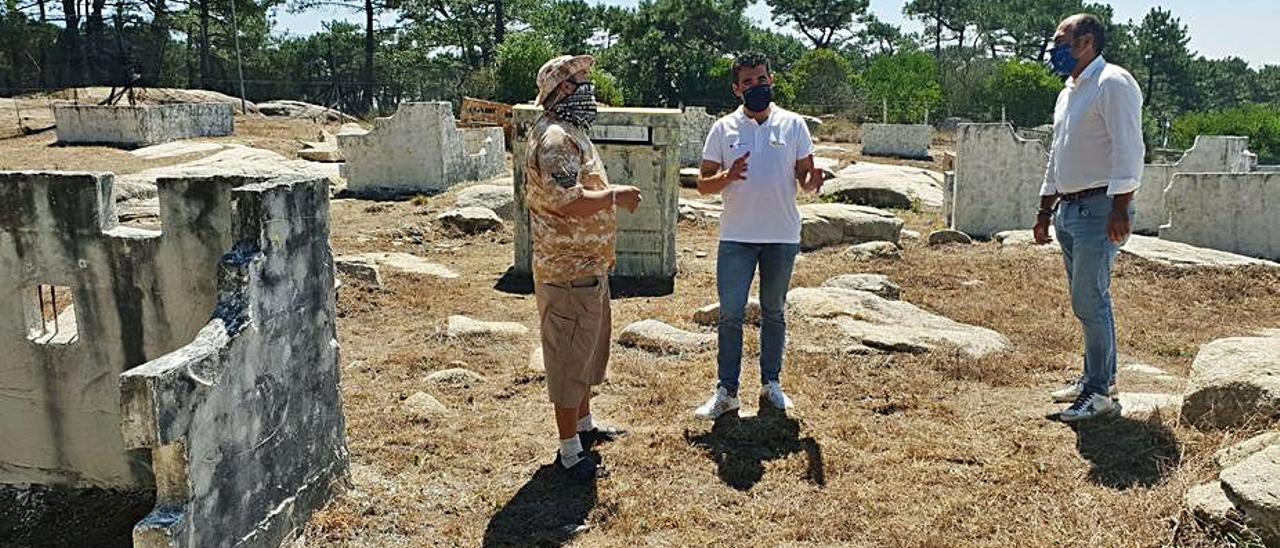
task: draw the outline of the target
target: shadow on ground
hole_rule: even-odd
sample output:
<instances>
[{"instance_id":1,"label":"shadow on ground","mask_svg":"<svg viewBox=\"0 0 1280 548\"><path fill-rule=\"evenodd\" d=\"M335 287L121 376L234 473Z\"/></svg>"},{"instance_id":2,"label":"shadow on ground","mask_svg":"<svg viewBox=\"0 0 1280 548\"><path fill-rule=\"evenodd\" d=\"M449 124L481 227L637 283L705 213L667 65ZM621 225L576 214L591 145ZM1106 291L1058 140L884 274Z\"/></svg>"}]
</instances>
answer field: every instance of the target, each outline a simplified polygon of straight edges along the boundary
<instances>
[{"instance_id":1,"label":"shadow on ground","mask_svg":"<svg viewBox=\"0 0 1280 548\"><path fill-rule=\"evenodd\" d=\"M582 484L569 481L554 462L541 466L532 477L503 507L490 521L486 529L483 542L483 547L532 546L559 546L570 542L578 534L586 529L587 518L597 502L597 490L595 484Z\"/></svg>"},{"instance_id":2,"label":"shadow on ground","mask_svg":"<svg viewBox=\"0 0 1280 548\"><path fill-rule=\"evenodd\" d=\"M807 455L808 461L805 479L819 486L825 486L825 472L820 445L811 437L799 438L800 426L798 421L787 416L785 412L763 403L758 416L742 418L735 412L725 414L718 419L709 433L693 436L686 432L686 441L705 450L716 463L719 477L728 485L740 491L749 490L762 479L764 472L764 462L786 458L793 454L800 453Z\"/></svg>"},{"instance_id":3,"label":"shadow on ground","mask_svg":"<svg viewBox=\"0 0 1280 548\"><path fill-rule=\"evenodd\" d=\"M1076 446L1081 456L1092 464L1088 479L1096 484L1115 489L1128 489L1134 487L1152 487L1176 470L1181 461L1181 453L1174 432L1162 423L1161 417L1157 414L1147 420L1137 420L1119 417L1098 419L1071 425L1077 436Z\"/></svg>"},{"instance_id":4,"label":"shadow on ground","mask_svg":"<svg viewBox=\"0 0 1280 548\"><path fill-rule=\"evenodd\" d=\"M128 548L132 546L132 527L150 512L155 503L155 494L151 491L92 489L74 489L36 485L24 488L15 486L0 486L0 548L16 547L31 548L92 546L96 548Z\"/></svg>"}]
</instances>

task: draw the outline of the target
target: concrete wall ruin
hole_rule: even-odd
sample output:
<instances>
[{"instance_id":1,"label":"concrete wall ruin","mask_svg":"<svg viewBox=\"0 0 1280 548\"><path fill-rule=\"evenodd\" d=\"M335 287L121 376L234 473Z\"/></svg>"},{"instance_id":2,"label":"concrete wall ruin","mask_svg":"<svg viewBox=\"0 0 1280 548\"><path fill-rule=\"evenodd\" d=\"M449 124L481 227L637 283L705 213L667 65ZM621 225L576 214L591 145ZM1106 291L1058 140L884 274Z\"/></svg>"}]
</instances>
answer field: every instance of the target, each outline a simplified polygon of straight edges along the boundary
<instances>
[{"instance_id":1,"label":"concrete wall ruin","mask_svg":"<svg viewBox=\"0 0 1280 548\"><path fill-rule=\"evenodd\" d=\"M946 189L951 193L944 201L944 217L951 227L974 236L987 238L1003 230L1027 229L1035 223L1035 207L1048 163L1048 151L1040 142L1017 137L1008 124L960 124L957 135L957 153L954 180ZM1247 151L1247 137L1200 136L1178 162L1171 164L1152 164L1144 167L1142 184L1135 195L1134 233L1153 234L1169 219L1165 209L1165 191L1176 174L1192 172L1242 173L1250 169L1253 155Z\"/></svg>"},{"instance_id":2,"label":"concrete wall ruin","mask_svg":"<svg viewBox=\"0 0 1280 548\"><path fill-rule=\"evenodd\" d=\"M133 106L121 105L110 106L63 104L54 106L57 139L60 144L97 144L130 147L137 147L163 143L186 138L232 135L234 128L234 107L226 103L183 103L179 104L140 105Z\"/></svg>"},{"instance_id":3,"label":"concrete wall ruin","mask_svg":"<svg viewBox=\"0 0 1280 548\"><path fill-rule=\"evenodd\" d=\"M702 156L705 140L717 118L707 114L705 107L698 107L690 106L684 108L681 120L681 153L680 162L683 167L697 167L701 165Z\"/></svg>"},{"instance_id":4,"label":"concrete wall ruin","mask_svg":"<svg viewBox=\"0 0 1280 548\"><path fill-rule=\"evenodd\" d=\"M667 293L671 290L676 270L675 237L678 214L678 163L681 150L681 112L673 109L611 108L601 107L591 136L599 151L612 184L635 185L646 197L635 214L620 212L618 216L617 259L614 276L648 287L654 292ZM542 112L538 107L522 105L515 108L516 138L513 149L516 208L515 274L531 276L532 251L528 209L525 203L524 160L526 156L528 132Z\"/></svg>"},{"instance_id":5,"label":"concrete wall ruin","mask_svg":"<svg viewBox=\"0 0 1280 548\"><path fill-rule=\"evenodd\" d=\"M402 104L393 116L375 120L373 128L365 135L338 135L338 145L347 162L341 166L341 174L348 182L347 191L357 195L400 195L441 192L460 182L485 180L504 175L507 170L503 129L496 127L459 129L454 121L450 102L411 102Z\"/></svg>"},{"instance_id":6,"label":"concrete wall ruin","mask_svg":"<svg viewBox=\"0 0 1280 548\"><path fill-rule=\"evenodd\" d=\"M218 300L227 301L227 281L216 281L218 259L240 242L272 203L232 188L261 181L241 176L158 180L162 231L117 226L111 174L76 173L0 172L0 351L0 417L0 506L18 511L0 512L0 530L20 536L48 520L47 512L59 512L58 538L99 538L110 531L69 531L78 523L65 517L82 493L106 488L108 508L117 492L128 501L149 500L169 472L153 465L163 459L122 436L121 425L138 430L138 421L122 411L121 374L183 347L208 323ZM68 286L75 302L67 311L75 332L57 337L36 337L41 323L33 291L37 285ZM288 273L252 271L245 283L262 284L260 277L297 294L296 284L323 283L328 266L298 263ZM310 437L267 442L256 454L269 462L287 462L279 454L294 443L314 443ZM239 412L258 413L258 420L289 425L313 420L305 415L267 415L238 401L229 406ZM158 415L174 421L189 414L182 401L155 399ZM290 377L312 375L311 367L327 370L324 362L311 357L291 363ZM308 182L325 191L324 206L294 198L312 217L327 213L327 181ZM281 405L292 399L293 384L268 383L256 388L271 391ZM208 386L209 376L183 378L192 390L213 392L231 381ZM259 316L294 331L304 332L304 326L287 324L297 318ZM278 504L263 508L239 508L235 513L248 517L275 510ZM289 223L281 223L270 236L275 243L288 234ZM298 225L306 230L327 229L327 214L323 220ZM321 386L313 383L300 399L316 398ZM236 497L260 496L242 483ZM23 495L35 488L57 490L38 497ZM234 370L252 371L252 366L231 361ZM205 454L202 466L224 466ZM307 319L312 323L325 316L312 311ZM248 307L254 304L253 295L241 293ZM329 349L331 336L314 343ZM52 503L45 499L62 496L67 500ZM278 490L294 485L281 480ZM222 317L228 305L217 303ZM253 468L236 465L253 475Z\"/></svg>"},{"instance_id":7,"label":"concrete wall ruin","mask_svg":"<svg viewBox=\"0 0 1280 548\"><path fill-rule=\"evenodd\" d=\"M1153 235L1169 220L1165 208L1165 191L1177 173L1243 173L1249 171L1251 162L1256 157L1247 151L1248 137L1212 136L1198 136L1192 147L1176 162L1169 164L1149 164L1144 167L1142 182L1134 197L1135 213L1132 226L1135 233Z\"/></svg>"},{"instance_id":8,"label":"concrete wall ruin","mask_svg":"<svg viewBox=\"0 0 1280 548\"><path fill-rule=\"evenodd\" d=\"M1280 260L1280 208L1280 172L1252 172L1248 173L1195 173L1175 175L1164 195L1169 222L1160 228L1160 238L1218 250L1267 259Z\"/></svg>"},{"instance_id":9,"label":"concrete wall ruin","mask_svg":"<svg viewBox=\"0 0 1280 548\"><path fill-rule=\"evenodd\" d=\"M155 510L134 528L135 547L278 546L330 498L336 483L346 476L348 458L340 396L333 268L329 237L328 182L321 180L293 179L248 185L233 190L237 212L233 227L234 244L219 265L218 298L213 317L188 346L122 374L123 439L129 448L150 449L156 479L157 501Z\"/></svg>"},{"instance_id":10,"label":"concrete wall ruin","mask_svg":"<svg viewBox=\"0 0 1280 548\"><path fill-rule=\"evenodd\" d=\"M0 483L60 484L81 487L137 487L151 483L145 464L126 451L119 435L119 392L114 379L122 372L180 347L208 320L215 294L213 266L230 245L231 187L245 182L239 179L161 179L158 183L163 224L184 229L160 232L116 226L111 174L0 172L0 289L0 350L6 357L0 364L0 416L24 419L0 421ZM28 322L36 286L42 284L71 287L79 340L63 344L42 344L30 339Z\"/></svg>"},{"instance_id":11,"label":"concrete wall ruin","mask_svg":"<svg viewBox=\"0 0 1280 548\"><path fill-rule=\"evenodd\" d=\"M960 124L957 131L955 170L949 203L952 210L943 212L952 228L976 237L989 238L997 232L1014 229L1024 229L1033 226L1036 218L1035 207L1047 164L1048 154L1039 141L1018 138L1010 124Z\"/></svg>"},{"instance_id":12,"label":"concrete wall ruin","mask_svg":"<svg viewBox=\"0 0 1280 548\"><path fill-rule=\"evenodd\" d=\"M862 153L866 155L924 159L930 158L929 149L932 142L933 127L927 124L880 124L868 123L861 126Z\"/></svg>"}]
</instances>

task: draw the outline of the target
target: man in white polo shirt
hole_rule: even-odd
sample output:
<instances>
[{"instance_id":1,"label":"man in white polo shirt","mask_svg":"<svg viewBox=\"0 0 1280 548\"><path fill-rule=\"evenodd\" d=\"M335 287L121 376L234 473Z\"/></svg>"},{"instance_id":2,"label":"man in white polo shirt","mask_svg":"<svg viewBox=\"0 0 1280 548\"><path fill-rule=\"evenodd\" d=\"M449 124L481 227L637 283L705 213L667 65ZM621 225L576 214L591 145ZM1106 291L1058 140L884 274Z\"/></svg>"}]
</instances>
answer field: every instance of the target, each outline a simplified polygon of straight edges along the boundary
<instances>
[{"instance_id":1,"label":"man in white polo shirt","mask_svg":"<svg viewBox=\"0 0 1280 548\"><path fill-rule=\"evenodd\" d=\"M720 304L718 327L718 385L715 395L695 412L696 417L712 420L739 407L738 392L742 353L743 323L746 304L757 266L760 272L760 298L762 313L760 366L763 402L784 410L792 407L792 400L783 392L780 379L785 341L785 299L800 241L801 219L796 203L797 187L816 193L823 183L821 171L814 168L811 137L802 117L772 104L773 79L767 58L759 53L747 53L737 58L732 66L733 90L744 106L715 122L706 139L697 190L702 194L723 194L724 210L720 219L720 241L717 259L717 287Z\"/></svg>"},{"instance_id":2,"label":"man in white polo shirt","mask_svg":"<svg viewBox=\"0 0 1280 548\"><path fill-rule=\"evenodd\" d=\"M1050 243L1049 226L1053 224L1062 249L1074 311L1084 330L1084 376L1071 385L1051 394L1053 401L1072 404L1058 416L1064 421L1073 422L1119 413L1121 405L1114 399L1116 376L1116 335L1109 288L1112 268L1119 248L1128 239L1133 211L1132 198L1141 181L1144 152L1141 118L1143 97L1135 79L1123 68L1107 63L1101 55L1106 43L1106 31L1099 17L1080 13L1066 19L1057 27L1051 59L1054 72L1069 77L1056 102L1052 150L1040 197L1040 208L1034 231L1036 244Z\"/></svg>"}]
</instances>

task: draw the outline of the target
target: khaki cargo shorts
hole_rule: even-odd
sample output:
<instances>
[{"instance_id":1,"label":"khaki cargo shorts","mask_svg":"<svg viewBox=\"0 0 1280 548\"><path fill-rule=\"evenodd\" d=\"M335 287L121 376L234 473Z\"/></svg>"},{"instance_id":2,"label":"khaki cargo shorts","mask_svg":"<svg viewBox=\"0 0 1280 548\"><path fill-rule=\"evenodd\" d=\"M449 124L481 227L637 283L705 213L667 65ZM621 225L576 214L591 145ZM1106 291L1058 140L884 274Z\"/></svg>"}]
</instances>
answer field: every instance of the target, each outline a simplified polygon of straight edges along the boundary
<instances>
[{"instance_id":1,"label":"khaki cargo shorts","mask_svg":"<svg viewBox=\"0 0 1280 548\"><path fill-rule=\"evenodd\" d=\"M581 278L568 283L536 283L534 291L540 317L541 339L549 399L558 408L577 408L592 386L603 382L609 357L611 340L611 318L608 276Z\"/></svg>"}]
</instances>

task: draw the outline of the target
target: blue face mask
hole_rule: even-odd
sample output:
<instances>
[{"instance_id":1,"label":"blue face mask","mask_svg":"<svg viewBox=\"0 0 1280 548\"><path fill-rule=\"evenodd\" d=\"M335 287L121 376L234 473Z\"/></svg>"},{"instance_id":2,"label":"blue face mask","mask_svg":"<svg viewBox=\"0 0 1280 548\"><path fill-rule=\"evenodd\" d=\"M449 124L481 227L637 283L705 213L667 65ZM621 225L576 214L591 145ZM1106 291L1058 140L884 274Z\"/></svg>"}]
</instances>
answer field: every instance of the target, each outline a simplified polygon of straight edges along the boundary
<instances>
[{"instance_id":1,"label":"blue face mask","mask_svg":"<svg viewBox=\"0 0 1280 548\"><path fill-rule=\"evenodd\" d=\"M1055 46L1050 53L1050 65L1053 72L1062 76L1070 76L1074 71L1079 61L1071 53L1071 46L1069 43Z\"/></svg>"}]
</instances>

